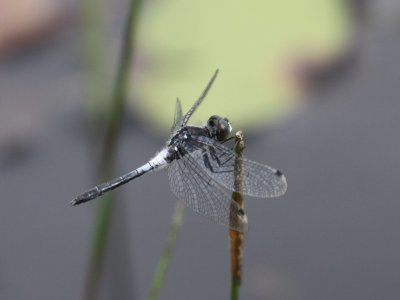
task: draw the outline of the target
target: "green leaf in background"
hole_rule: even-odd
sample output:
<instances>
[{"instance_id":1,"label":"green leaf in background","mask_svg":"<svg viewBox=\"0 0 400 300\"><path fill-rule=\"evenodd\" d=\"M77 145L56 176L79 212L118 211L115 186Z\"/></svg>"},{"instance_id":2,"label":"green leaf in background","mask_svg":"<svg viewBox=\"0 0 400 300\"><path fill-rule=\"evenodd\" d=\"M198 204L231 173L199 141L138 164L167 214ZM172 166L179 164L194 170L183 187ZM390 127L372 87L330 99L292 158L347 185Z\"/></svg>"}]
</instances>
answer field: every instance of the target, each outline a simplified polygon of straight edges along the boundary
<instances>
[{"instance_id":1,"label":"green leaf in background","mask_svg":"<svg viewBox=\"0 0 400 300\"><path fill-rule=\"evenodd\" d=\"M172 121L175 99L178 95L182 101L184 110L188 109L200 93L215 70L219 67L220 73L208 97L193 118L194 123L203 122L212 114L227 116L234 124L235 128L254 127L276 120L290 112L295 106L299 94L286 72L296 55L306 54L321 57L333 56L346 48L350 34L350 21L347 8L343 1L331 0L242 1L214 0L192 1L174 0L168 1L155 0L148 1L143 13L138 35L138 52L132 86L132 103L139 116L148 123L154 123L156 127L169 128Z\"/></svg>"}]
</instances>

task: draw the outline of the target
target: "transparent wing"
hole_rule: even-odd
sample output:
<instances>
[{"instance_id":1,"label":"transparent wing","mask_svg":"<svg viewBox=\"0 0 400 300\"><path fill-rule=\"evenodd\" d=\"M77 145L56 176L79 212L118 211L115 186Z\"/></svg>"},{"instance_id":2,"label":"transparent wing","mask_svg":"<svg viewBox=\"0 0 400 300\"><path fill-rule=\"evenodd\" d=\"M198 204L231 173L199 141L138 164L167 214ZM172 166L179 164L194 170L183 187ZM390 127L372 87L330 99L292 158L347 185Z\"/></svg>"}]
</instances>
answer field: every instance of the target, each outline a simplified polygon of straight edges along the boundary
<instances>
[{"instance_id":1,"label":"transparent wing","mask_svg":"<svg viewBox=\"0 0 400 300\"><path fill-rule=\"evenodd\" d=\"M190 109L183 117L180 121L178 125L178 128L180 128L186 125L188 122L190 118L198 107L202 102L206 96L212 85L219 71L218 69L217 69L205 88L200 96L193 105Z\"/></svg>"},{"instance_id":2,"label":"transparent wing","mask_svg":"<svg viewBox=\"0 0 400 300\"><path fill-rule=\"evenodd\" d=\"M209 176L196 162L188 153L182 157L172 162L168 168L168 174L171 189L178 199L182 201L196 212L216 222L241 232L247 231L247 217L236 202L232 201L230 195Z\"/></svg>"},{"instance_id":3,"label":"transparent wing","mask_svg":"<svg viewBox=\"0 0 400 300\"><path fill-rule=\"evenodd\" d=\"M278 170L262 164L243 158L239 158L235 152L216 141L211 139L200 137L195 144L198 150L191 152L192 157L197 161L207 175L229 190L235 191L234 182L234 172L235 160L239 159L243 161L243 194L251 196L264 198L281 196L286 192L287 184L285 176Z\"/></svg>"},{"instance_id":4,"label":"transparent wing","mask_svg":"<svg viewBox=\"0 0 400 300\"><path fill-rule=\"evenodd\" d=\"M175 111L174 115L174 119L173 124L171 129L171 133L174 133L179 127L180 121L182 118L183 117L182 112L182 107L181 102L179 98L177 98L176 101Z\"/></svg>"}]
</instances>

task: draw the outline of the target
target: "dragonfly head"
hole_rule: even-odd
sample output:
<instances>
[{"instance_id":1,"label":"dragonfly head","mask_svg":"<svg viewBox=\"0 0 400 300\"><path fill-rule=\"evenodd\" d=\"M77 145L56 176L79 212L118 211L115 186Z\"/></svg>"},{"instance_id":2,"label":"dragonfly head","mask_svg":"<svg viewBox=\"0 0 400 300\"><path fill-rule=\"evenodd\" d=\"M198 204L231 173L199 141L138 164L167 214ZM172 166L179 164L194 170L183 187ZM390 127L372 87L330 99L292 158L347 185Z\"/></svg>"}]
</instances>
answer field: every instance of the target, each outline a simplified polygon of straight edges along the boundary
<instances>
[{"instance_id":1,"label":"dragonfly head","mask_svg":"<svg viewBox=\"0 0 400 300\"><path fill-rule=\"evenodd\" d=\"M219 116L215 115L213 115L208 119L206 127L209 131L211 137L214 138L219 141L225 141L229 136L232 130L232 128L227 118L223 118Z\"/></svg>"}]
</instances>

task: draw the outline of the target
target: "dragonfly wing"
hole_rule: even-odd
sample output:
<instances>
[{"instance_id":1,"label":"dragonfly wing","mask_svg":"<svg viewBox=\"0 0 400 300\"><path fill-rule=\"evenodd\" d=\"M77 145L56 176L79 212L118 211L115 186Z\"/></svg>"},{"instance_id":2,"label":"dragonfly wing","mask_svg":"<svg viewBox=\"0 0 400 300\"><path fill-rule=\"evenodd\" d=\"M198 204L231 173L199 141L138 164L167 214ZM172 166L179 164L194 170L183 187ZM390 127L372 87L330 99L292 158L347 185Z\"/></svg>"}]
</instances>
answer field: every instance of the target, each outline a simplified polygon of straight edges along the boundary
<instances>
[{"instance_id":1,"label":"dragonfly wing","mask_svg":"<svg viewBox=\"0 0 400 300\"><path fill-rule=\"evenodd\" d=\"M179 124L179 128L180 128L186 125L188 122L190 118L198 107L202 102L206 96L212 85L219 71L218 69L217 69L205 88L200 96L189 110L183 117L180 121Z\"/></svg>"},{"instance_id":2,"label":"dragonfly wing","mask_svg":"<svg viewBox=\"0 0 400 300\"><path fill-rule=\"evenodd\" d=\"M287 184L285 176L278 170L263 164L239 157L235 152L218 142L211 139L207 139L201 138L196 144L198 149L191 153L192 157L197 161L207 175L229 190L235 191L234 183L235 177L235 160L241 160L243 171L243 194L256 197L265 198L281 196L286 192Z\"/></svg>"},{"instance_id":3,"label":"dragonfly wing","mask_svg":"<svg viewBox=\"0 0 400 300\"><path fill-rule=\"evenodd\" d=\"M171 189L178 199L182 201L196 212L204 216L213 221L241 232L247 231L247 218L244 212L237 203L231 200L231 196L216 182L197 163L190 154L186 154L173 161L168 168L168 174Z\"/></svg>"},{"instance_id":4,"label":"dragonfly wing","mask_svg":"<svg viewBox=\"0 0 400 300\"><path fill-rule=\"evenodd\" d=\"M182 107L181 102L179 98L177 98L176 101L175 111L174 115L174 119L173 124L171 129L171 133L174 133L179 127L180 121L181 121L183 116L182 113Z\"/></svg>"}]
</instances>

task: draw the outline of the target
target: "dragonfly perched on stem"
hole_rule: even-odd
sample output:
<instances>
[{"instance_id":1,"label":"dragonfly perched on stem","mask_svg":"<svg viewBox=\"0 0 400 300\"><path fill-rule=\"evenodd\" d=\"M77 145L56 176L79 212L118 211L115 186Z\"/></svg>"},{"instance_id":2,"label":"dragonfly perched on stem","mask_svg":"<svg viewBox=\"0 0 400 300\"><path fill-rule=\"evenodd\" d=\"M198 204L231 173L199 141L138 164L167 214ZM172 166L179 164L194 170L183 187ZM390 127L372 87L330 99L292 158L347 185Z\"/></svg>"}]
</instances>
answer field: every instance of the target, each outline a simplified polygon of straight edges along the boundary
<instances>
[{"instance_id":1,"label":"dragonfly perched on stem","mask_svg":"<svg viewBox=\"0 0 400 300\"><path fill-rule=\"evenodd\" d=\"M234 173L236 159L242 160L243 176L243 188L242 193L246 195L263 198L280 196L286 192L287 186L285 176L278 170L262 164L243 158L238 158L234 151L222 144L230 137L232 129L228 119L215 115L211 116L204 127L192 126L187 125L190 118L203 101L217 76L217 69L200 96L186 114L182 114L181 102L177 98L173 125L171 131L171 138L167 141L166 146L144 165L126 174L104 183L98 185L78 196L71 201L71 205L77 205L94 199L149 172L166 168L168 173L170 187L175 196L196 212L216 222L244 233L247 229L247 218L245 213L238 204L231 200L229 191L236 191Z\"/></svg>"}]
</instances>

